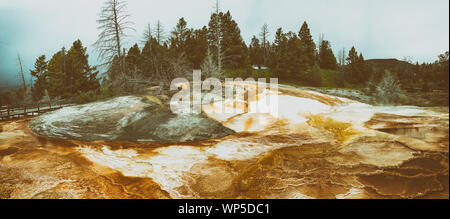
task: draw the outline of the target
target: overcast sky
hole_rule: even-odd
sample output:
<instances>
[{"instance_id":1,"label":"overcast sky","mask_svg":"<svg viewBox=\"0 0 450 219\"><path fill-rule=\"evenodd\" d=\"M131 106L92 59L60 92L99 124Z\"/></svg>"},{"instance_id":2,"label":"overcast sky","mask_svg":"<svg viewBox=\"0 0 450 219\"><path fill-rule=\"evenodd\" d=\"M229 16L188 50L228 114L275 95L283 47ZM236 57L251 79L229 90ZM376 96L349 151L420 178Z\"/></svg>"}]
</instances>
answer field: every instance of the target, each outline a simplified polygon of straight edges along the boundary
<instances>
[{"instance_id":1,"label":"overcast sky","mask_svg":"<svg viewBox=\"0 0 450 219\"><path fill-rule=\"evenodd\" d=\"M330 41L335 52L343 48L350 49L353 45L369 59L376 58L394 58L401 59L408 56L414 61L429 62L436 60L438 55L449 50L449 0L295 0L221 0L222 10L230 10L234 19L238 22L244 40L248 43L253 35L258 35L261 26L266 22L269 26L272 39L277 27L282 27L286 31L298 31L303 21L307 21L317 42L320 34L324 34L326 40ZM70 47L73 41L80 39L88 48L91 64L96 64L97 60L91 45L95 42L98 33L96 21L103 0L0 0L0 86L4 85L6 80L10 85L18 82L18 67L16 59L18 52L22 56L26 70L31 69L37 56L44 54L50 57L63 46ZM160 19L168 34L181 16L186 18L189 27L198 28L207 25L215 0L128 0L128 9L137 31L131 33L128 46L140 40L144 28L149 21L153 24Z\"/></svg>"}]
</instances>

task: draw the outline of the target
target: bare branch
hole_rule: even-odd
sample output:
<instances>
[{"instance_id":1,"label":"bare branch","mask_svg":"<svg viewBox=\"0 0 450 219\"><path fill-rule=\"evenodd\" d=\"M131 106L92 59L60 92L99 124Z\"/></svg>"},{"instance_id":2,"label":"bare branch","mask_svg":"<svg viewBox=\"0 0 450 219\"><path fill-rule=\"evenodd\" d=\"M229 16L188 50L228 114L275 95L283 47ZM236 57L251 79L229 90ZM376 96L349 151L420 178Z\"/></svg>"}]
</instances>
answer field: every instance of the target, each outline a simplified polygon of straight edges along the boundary
<instances>
[{"instance_id":1,"label":"bare branch","mask_svg":"<svg viewBox=\"0 0 450 219\"><path fill-rule=\"evenodd\" d=\"M103 5L99 14L99 18L96 22L99 24L98 29L102 31L98 34L98 40L94 44L99 55L99 58L104 61L104 64L108 64L112 63L113 59L117 56L121 61L122 57L122 49L123 41L127 36L125 31L131 30L135 30L133 27L134 23L128 20L130 17L126 10L127 4L125 1L117 0L106 0Z\"/></svg>"}]
</instances>

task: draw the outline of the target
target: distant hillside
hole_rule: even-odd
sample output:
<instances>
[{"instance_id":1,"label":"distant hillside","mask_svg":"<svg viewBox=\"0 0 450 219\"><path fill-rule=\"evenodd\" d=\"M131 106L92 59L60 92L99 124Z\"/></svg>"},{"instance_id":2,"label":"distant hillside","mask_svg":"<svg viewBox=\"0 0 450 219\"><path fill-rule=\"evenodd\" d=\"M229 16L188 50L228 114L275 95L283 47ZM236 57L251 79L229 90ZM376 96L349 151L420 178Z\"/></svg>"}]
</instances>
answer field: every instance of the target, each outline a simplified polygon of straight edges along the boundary
<instances>
[{"instance_id":1,"label":"distant hillside","mask_svg":"<svg viewBox=\"0 0 450 219\"><path fill-rule=\"evenodd\" d=\"M386 70L397 71L401 69L402 70L413 67L414 65L410 63L396 59L370 59L365 62L374 68L374 69L379 70Z\"/></svg>"},{"instance_id":2,"label":"distant hillside","mask_svg":"<svg viewBox=\"0 0 450 219\"><path fill-rule=\"evenodd\" d=\"M392 72L403 72L407 69L414 67L414 65L404 61L402 61L395 59L370 59L372 60L367 60L366 63L371 66L374 70L378 72L386 70L390 70Z\"/></svg>"}]
</instances>

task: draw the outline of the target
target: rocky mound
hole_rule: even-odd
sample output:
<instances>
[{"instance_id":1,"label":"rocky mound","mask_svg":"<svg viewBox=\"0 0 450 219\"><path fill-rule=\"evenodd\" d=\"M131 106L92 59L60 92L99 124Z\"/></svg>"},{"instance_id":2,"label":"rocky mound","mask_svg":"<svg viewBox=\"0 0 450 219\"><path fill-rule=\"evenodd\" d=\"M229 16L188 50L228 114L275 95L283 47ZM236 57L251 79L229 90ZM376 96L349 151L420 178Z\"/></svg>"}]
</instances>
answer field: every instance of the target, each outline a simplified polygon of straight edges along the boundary
<instances>
[{"instance_id":1,"label":"rocky mound","mask_svg":"<svg viewBox=\"0 0 450 219\"><path fill-rule=\"evenodd\" d=\"M224 137L234 133L231 129L226 128L222 124L203 115L177 115L172 113L167 105L163 104L161 100L155 97L148 97L128 96L116 98L106 101L87 104L63 108L63 109L45 114L34 119L30 124L30 128L35 132L41 135L54 138L69 139L85 141L96 141L101 140L114 141L129 141L170 143L179 142L195 142Z\"/></svg>"}]
</instances>

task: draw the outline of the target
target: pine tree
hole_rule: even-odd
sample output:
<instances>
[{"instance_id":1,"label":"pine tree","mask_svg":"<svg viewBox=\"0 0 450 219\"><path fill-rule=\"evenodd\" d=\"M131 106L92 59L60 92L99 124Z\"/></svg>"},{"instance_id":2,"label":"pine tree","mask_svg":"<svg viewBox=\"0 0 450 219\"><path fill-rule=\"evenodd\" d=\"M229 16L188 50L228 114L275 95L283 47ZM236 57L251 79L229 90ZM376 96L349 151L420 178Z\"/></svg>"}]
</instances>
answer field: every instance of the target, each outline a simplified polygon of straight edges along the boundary
<instances>
[{"instance_id":1,"label":"pine tree","mask_svg":"<svg viewBox=\"0 0 450 219\"><path fill-rule=\"evenodd\" d=\"M306 72L310 67L308 63L309 59L308 56L305 56L306 48L303 43L295 34L291 32L292 33L288 33L288 38L286 56L284 59L287 61L284 65L286 70L286 75L288 79L303 80L307 80Z\"/></svg>"},{"instance_id":2,"label":"pine tree","mask_svg":"<svg viewBox=\"0 0 450 219\"><path fill-rule=\"evenodd\" d=\"M53 56L48 63L48 71L46 75L46 87L51 98L59 97L66 98L74 96L81 92L96 91L99 87L99 81L97 77L98 72L95 67L91 67L88 62L88 58L87 49L82 44L80 40L76 40L73 44L69 51L66 53L64 48L53 55Z\"/></svg>"},{"instance_id":3,"label":"pine tree","mask_svg":"<svg viewBox=\"0 0 450 219\"><path fill-rule=\"evenodd\" d=\"M283 33L283 32L282 28L278 28L276 33L274 42L275 46L279 47L285 39L284 40L285 36Z\"/></svg>"},{"instance_id":4,"label":"pine tree","mask_svg":"<svg viewBox=\"0 0 450 219\"><path fill-rule=\"evenodd\" d=\"M34 70L30 70L30 73L32 77L36 78L35 82L32 88L32 96L34 101L36 101L41 100L45 93L45 90L47 86L46 84L46 80L48 72L48 64L46 60L46 56L42 55L37 58L35 63L34 66Z\"/></svg>"},{"instance_id":5,"label":"pine tree","mask_svg":"<svg viewBox=\"0 0 450 219\"><path fill-rule=\"evenodd\" d=\"M358 54L355 48L356 47L352 47L347 57L347 63L348 65L356 63L358 58Z\"/></svg>"},{"instance_id":6,"label":"pine tree","mask_svg":"<svg viewBox=\"0 0 450 219\"><path fill-rule=\"evenodd\" d=\"M362 84L366 82L371 76L372 74L370 69L367 65L365 61L365 59L362 53L361 52L358 58L358 82Z\"/></svg>"},{"instance_id":7,"label":"pine tree","mask_svg":"<svg viewBox=\"0 0 450 219\"><path fill-rule=\"evenodd\" d=\"M99 81L97 78L98 72L95 67L90 67L88 60L89 56L87 53L87 48L83 46L81 41L77 39L73 44L67 54L66 63L66 81L70 83L67 84L67 96L72 96L77 94L81 92L96 91L99 87Z\"/></svg>"},{"instance_id":8,"label":"pine tree","mask_svg":"<svg viewBox=\"0 0 450 219\"><path fill-rule=\"evenodd\" d=\"M358 53L354 47L352 47L352 48L349 52L347 59L347 65L345 71L345 78L347 82L357 85L362 84L368 80L371 76L371 74L370 70L367 66L363 57L362 53L358 55Z\"/></svg>"},{"instance_id":9,"label":"pine tree","mask_svg":"<svg viewBox=\"0 0 450 219\"><path fill-rule=\"evenodd\" d=\"M332 50L329 42L325 40L324 39L321 43L319 50L319 64L322 69L338 70L338 66L336 58Z\"/></svg>"},{"instance_id":10,"label":"pine tree","mask_svg":"<svg viewBox=\"0 0 450 219\"><path fill-rule=\"evenodd\" d=\"M284 35L282 28L278 28L277 31L275 35L275 39L273 45L273 50L270 56L270 60L268 63L269 67L273 70L278 77L283 78L284 74L283 68L285 67L287 47L287 43L288 39L287 38L285 33Z\"/></svg>"},{"instance_id":11,"label":"pine tree","mask_svg":"<svg viewBox=\"0 0 450 219\"><path fill-rule=\"evenodd\" d=\"M242 38L240 30L237 23L232 17L229 11L224 14L221 12L218 14L214 13L211 17L209 24L208 35L208 39L209 45L217 61L217 65L219 66L219 69L225 68L226 69L237 69L245 67L246 64L247 50L245 43Z\"/></svg>"},{"instance_id":12,"label":"pine tree","mask_svg":"<svg viewBox=\"0 0 450 219\"><path fill-rule=\"evenodd\" d=\"M208 30L205 25L202 29L195 30L187 28L187 23L182 17L172 32L171 38L169 39L170 43L171 56L180 63L183 62L187 64L186 67L198 69L200 68L202 63L206 56L208 47Z\"/></svg>"},{"instance_id":13,"label":"pine tree","mask_svg":"<svg viewBox=\"0 0 450 219\"><path fill-rule=\"evenodd\" d=\"M226 48L224 51L224 57L223 64L226 69L237 69L245 67L246 51L246 47L245 43L242 38L240 30L236 21L232 18L231 14L228 10L223 16L221 20L222 20L222 27L223 33L222 48Z\"/></svg>"},{"instance_id":14,"label":"pine tree","mask_svg":"<svg viewBox=\"0 0 450 219\"><path fill-rule=\"evenodd\" d=\"M159 44L156 38L152 38L149 42L147 42L145 46L142 50L141 56L143 61L142 61L140 69L142 72L144 77L149 78L155 79L160 81L165 80L166 76L165 77L166 72L165 70L169 64L169 59L168 54L169 52L167 47Z\"/></svg>"},{"instance_id":15,"label":"pine tree","mask_svg":"<svg viewBox=\"0 0 450 219\"><path fill-rule=\"evenodd\" d=\"M347 65L345 71L345 80L350 83L354 84L358 82L357 76L356 76L358 56L357 52L355 48L356 47L352 47L348 54L347 59L346 58Z\"/></svg>"},{"instance_id":16,"label":"pine tree","mask_svg":"<svg viewBox=\"0 0 450 219\"><path fill-rule=\"evenodd\" d=\"M314 66L315 63L317 58L316 57L316 46L313 39L309 28L307 23L305 22L304 22L300 30L298 35L305 48L305 60L308 68Z\"/></svg>"},{"instance_id":17,"label":"pine tree","mask_svg":"<svg viewBox=\"0 0 450 219\"><path fill-rule=\"evenodd\" d=\"M134 46L130 48L127 55L125 59L126 63L126 69L125 73L129 76L131 77L135 76L139 73L139 69L138 69L140 66L142 61L141 57L141 53L139 48L137 44L134 45Z\"/></svg>"},{"instance_id":18,"label":"pine tree","mask_svg":"<svg viewBox=\"0 0 450 219\"><path fill-rule=\"evenodd\" d=\"M202 29L192 30L186 41L186 48L185 52L186 54L186 58L189 63L190 66L195 69L200 69L201 66L207 55L208 51L208 44L207 35L208 31L205 25Z\"/></svg>"},{"instance_id":19,"label":"pine tree","mask_svg":"<svg viewBox=\"0 0 450 219\"><path fill-rule=\"evenodd\" d=\"M64 65L65 53L63 53L63 50L60 50L52 56L52 57L48 63L48 91L49 95L52 99L59 96L63 95L66 91L65 83L66 79L64 71Z\"/></svg>"},{"instance_id":20,"label":"pine tree","mask_svg":"<svg viewBox=\"0 0 450 219\"><path fill-rule=\"evenodd\" d=\"M186 51L186 42L192 31L187 28L187 23L184 18L180 18L179 21L176 26L172 32L172 35L170 39L169 38L170 43L170 47L172 50L175 56L179 55L183 56Z\"/></svg>"},{"instance_id":21,"label":"pine tree","mask_svg":"<svg viewBox=\"0 0 450 219\"><path fill-rule=\"evenodd\" d=\"M282 27L275 32L275 38L272 49L270 55L270 60L268 63L268 67L272 69L279 78L283 80L293 80L306 82L308 80L307 73L308 68L306 60L305 51L305 47L303 43L295 33L291 32L287 33L283 33Z\"/></svg>"},{"instance_id":22,"label":"pine tree","mask_svg":"<svg viewBox=\"0 0 450 219\"><path fill-rule=\"evenodd\" d=\"M259 39L255 36L252 37L251 43L249 47L249 55L250 61L252 65L260 66L263 65L263 56L261 47Z\"/></svg>"}]
</instances>

